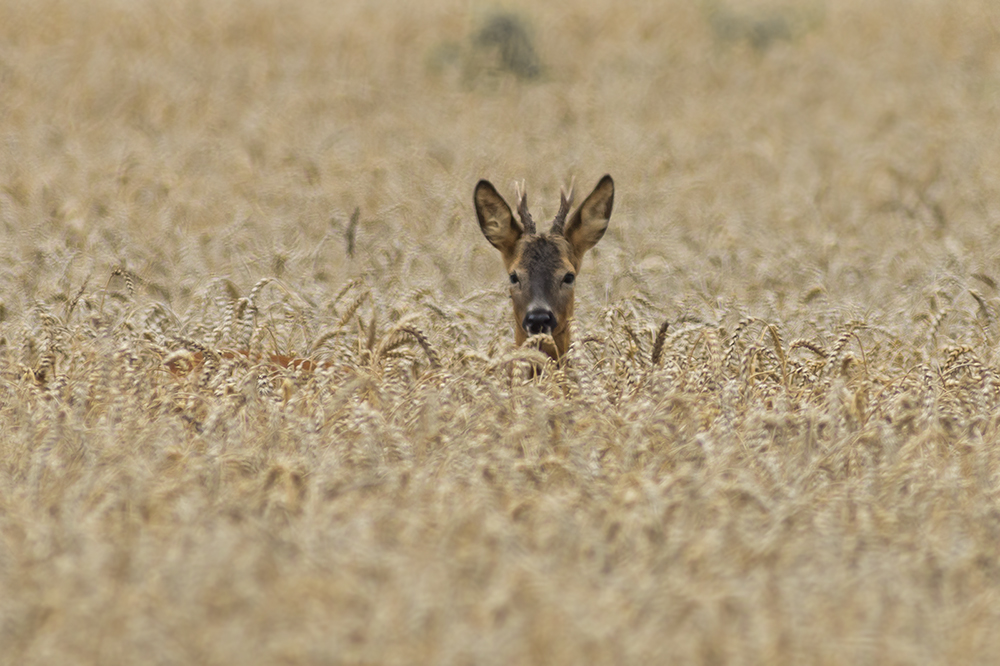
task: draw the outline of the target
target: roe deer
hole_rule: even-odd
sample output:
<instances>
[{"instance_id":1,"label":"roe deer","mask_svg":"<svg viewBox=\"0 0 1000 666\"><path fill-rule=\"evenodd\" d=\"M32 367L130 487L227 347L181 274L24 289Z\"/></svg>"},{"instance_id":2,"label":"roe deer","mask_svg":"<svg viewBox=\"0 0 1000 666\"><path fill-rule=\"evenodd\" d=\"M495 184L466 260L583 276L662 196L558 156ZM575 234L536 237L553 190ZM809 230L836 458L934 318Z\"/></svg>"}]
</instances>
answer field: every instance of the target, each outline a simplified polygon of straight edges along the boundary
<instances>
[{"instance_id":1,"label":"roe deer","mask_svg":"<svg viewBox=\"0 0 1000 666\"><path fill-rule=\"evenodd\" d=\"M520 222L514 219L511 209L490 182L481 179L474 190L474 203L480 227L487 240L500 251L510 279L510 292L513 303L516 343L520 346L529 336L543 334L550 335L555 345L543 344L539 347L556 360L566 353L569 343L569 324L574 308L574 283L585 253L603 237L611 216L614 194L614 184L610 175L605 175L582 204L567 219L574 192L561 194L560 208L548 233L538 234L527 207L526 193L518 192L518 213Z\"/></svg>"}]
</instances>

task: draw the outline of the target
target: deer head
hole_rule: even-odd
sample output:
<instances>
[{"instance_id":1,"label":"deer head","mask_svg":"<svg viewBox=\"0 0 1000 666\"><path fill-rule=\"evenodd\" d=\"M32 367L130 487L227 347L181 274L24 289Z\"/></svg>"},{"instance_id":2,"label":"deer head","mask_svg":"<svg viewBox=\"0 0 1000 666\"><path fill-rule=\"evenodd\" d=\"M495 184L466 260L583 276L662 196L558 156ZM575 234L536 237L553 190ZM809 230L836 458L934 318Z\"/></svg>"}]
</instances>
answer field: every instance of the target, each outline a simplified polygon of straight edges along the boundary
<instances>
[{"instance_id":1,"label":"deer head","mask_svg":"<svg viewBox=\"0 0 1000 666\"><path fill-rule=\"evenodd\" d=\"M614 184L610 175L605 175L581 205L569 216L573 194L562 192L560 207L548 233L538 233L527 207L526 193L518 192L518 212L520 222L515 219L509 206L489 181L481 180L474 190L474 202L480 227L487 240L500 251L509 276L515 326L515 340L520 346L530 335L549 334L556 346L542 345L542 349L556 360L565 353L569 344L569 321L573 316L575 279L580 270L584 254L602 238L609 223L614 197Z\"/></svg>"}]
</instances>

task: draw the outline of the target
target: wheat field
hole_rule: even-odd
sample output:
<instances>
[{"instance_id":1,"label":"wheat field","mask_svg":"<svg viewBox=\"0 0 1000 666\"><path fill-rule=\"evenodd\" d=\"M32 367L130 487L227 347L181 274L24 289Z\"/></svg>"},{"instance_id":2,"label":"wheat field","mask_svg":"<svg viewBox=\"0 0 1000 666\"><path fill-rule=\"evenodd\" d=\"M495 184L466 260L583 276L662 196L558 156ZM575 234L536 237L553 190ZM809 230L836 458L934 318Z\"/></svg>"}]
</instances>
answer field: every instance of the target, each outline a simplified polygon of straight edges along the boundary
<instances>
[{"instance_id":1,"label":"wheat field","mask_svg":"<svg viewBox=\"0 0 1000 666\"><path fill-rule=\"evenodd\" d=\"M1000 651L1000 236L1000 8L986 0L611 2L552 3L431 0L414 9L383 1L16 0L0 3L0 664L994 664ZM588 189L606 172L618 185L610 227L578 278L574 345L558 366L532 347L515 348L504 267L476 225L471 188L487 177L509 198L523 179L537 220L553 216L562 185Z\"/></svg>"}]
</instances>

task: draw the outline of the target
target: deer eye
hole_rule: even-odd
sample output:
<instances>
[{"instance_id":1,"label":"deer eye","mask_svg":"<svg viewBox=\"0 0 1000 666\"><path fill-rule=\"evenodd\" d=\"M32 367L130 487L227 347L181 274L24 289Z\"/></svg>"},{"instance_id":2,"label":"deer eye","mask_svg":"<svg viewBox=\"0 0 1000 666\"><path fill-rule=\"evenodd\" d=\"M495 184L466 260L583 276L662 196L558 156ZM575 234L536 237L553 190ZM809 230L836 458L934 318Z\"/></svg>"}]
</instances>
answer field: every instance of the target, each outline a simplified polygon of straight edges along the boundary
<instances>
[{"instance_id":1,"label":"deer eye","mask_svg":"<svg viewBox=\"0 0 1000 666\"><path fill-rule=\"evenodd\" d=\"M510 280L511 284L517 284L519 283L519 279L516 273L511 273L509 277L510 277Z\"/></svg>"},{"instance_id":2,"label":"deer eye","mask_svg":"<svg viewBox=\"0 0 1000 666\"><path fill-rule=\"evenodd\" d=\"M569 285L573 284L575 280L575 275L572 273L568 273L564 276L563 281L563 283Z\"/></svg>"}]
</instances>

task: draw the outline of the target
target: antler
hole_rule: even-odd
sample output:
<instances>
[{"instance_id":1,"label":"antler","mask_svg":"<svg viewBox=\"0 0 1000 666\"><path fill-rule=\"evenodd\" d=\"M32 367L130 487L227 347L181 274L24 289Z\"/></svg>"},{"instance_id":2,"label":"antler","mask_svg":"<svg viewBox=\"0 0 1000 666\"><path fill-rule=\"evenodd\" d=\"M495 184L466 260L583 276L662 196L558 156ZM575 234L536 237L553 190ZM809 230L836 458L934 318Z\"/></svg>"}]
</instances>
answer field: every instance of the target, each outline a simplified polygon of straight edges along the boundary
<instances>
[{"instance_id":1,"label":"antler","mask_svg":"<svg viewBox=\"0 0 1000 666\"><path fill-rule=\"evenodd\" d=\"M528 210L526 194L526 190L522 181L521 183L515 183L515 193L519 201L517 212L521 219L525 234L532 235L536 234L536 226Z\"/></svg>"},{"instance_id":2,"label":"antler","mask_svg":"<svg viewBox=\"0 0 1000 666\"><path fill-rule=\"evenodd\" d=\"M553 221L551 232L553 234L563 234L565 221L573 201L575 188L575 177L571 182L568 195L565 190L561 190L560 195L560 208Z\"/></svg>"}]
</instances>

